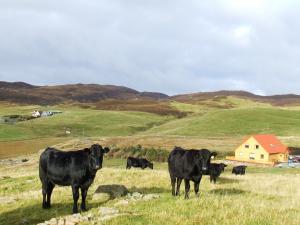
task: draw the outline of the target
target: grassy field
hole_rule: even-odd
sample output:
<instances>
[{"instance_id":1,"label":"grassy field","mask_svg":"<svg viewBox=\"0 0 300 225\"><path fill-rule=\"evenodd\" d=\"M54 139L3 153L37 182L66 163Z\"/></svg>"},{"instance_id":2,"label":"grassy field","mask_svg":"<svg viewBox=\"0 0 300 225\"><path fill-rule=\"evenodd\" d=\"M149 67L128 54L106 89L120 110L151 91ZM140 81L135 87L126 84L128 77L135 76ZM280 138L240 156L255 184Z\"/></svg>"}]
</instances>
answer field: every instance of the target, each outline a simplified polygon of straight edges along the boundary
<instances>
[{"instance_id":1,"label":"grassy field","mask_svg":"<svg viewBox=\"0 0 300 225\"><path fill-rule=\"evenodd\" d=\"M171 102L171 106L180 112L187 113L186 117L180 119L175 116L165 116L142 112L95 110L89 108L85 109L72 105L61 105L50 107L13 105L6 103L0 103L0 116L12 114L30 115L34 109L47 110L55 109L64 112L52 117L31 120L14 124L0 124L0 158L21 154L36 152L40 149L60 142L68 144L69 140L77 140L92 139L111 146L124 146L140 144L144 146L157 147L172 149L175 145L190 148L206 147L222 152L232 152L245 135L256 133L271 133L281 137L284 143L294 146L300 146L300 111L298 107L288 108L282 108L274 107L264 103L253 102L249 100L231 97L201 102L194 104L175 102ZM66 130L70 130L72 134L66 134ZM73 141L72 146L78 145Z\"/></svg>"},{"instance_id":2,"label":"grassy field","mask_svg":"<svg viewBox=\"0 0 300 225\"><path fill-rule=\"evenodd\" d=\"M63 149L81 148L96 142L111 148L141 145L147 147L161 148L170 150L175 146L190 148L208 148L219 152L219 160L232 153L245 135L256 133L274 133L286 144L292 146L300 146L300 108L277 108L269 105L236 98L220 99L214 101L192 104L172 102L171 106L180 111L187 113L186 117L179 119L175 116L165 116L142 112L93 110L89 108L85 109L73 106L58 106L50 108L63 111L63 113L55 116L18 123L14 125L0 124L0 158L11 158L19 161L25 157L30 161L15 164L14 161L0 160L0 224L35 224L52 218L70 214L72 202L70 187L56 187L53 195L53 207L49 210L41 210L41 186L38 177L38 151L50 145ZM121 159L105 159L103 168L97 175L96 179L89 192L88 201L89 212L96 216L99 206L113 207L119 199L106 202L91 201L91 196L99 184L123 184L131 191L138 191L142 193L158 193L161 197L155 200L131 203L126 206L118 206L119 211L131 214L104 222L109 225L126 224L247 224L300 224L300 169L290 169L249 167L246 176L235 176L230 173L231 165L216 185L210 184L207 176L202 180L200 199L191 194L191 200L184 200L182 196L173 199L170 194L170 183L166 163L156 163L153 170L125 170L125 161ZM11 114L28 114L35 109L51 109L48 107L24 106L0 104L0 116ZM66 135L65 130L70 130L72 134Z\"/></svg>"},{"instance_id":3,"label":"grassy field","mask_svg":"<svg viewBox=\"0 0 300 225\"><path fill-rule=\"evenodd\" d=\"M105 203L90 200L92 195L99 184L122 184L132 191L138 191L142 193L158 193L161 198L145 202L133 202L126 206L117 206L120 211L131 215L116 218L104 223L108 225L126 224L229 224L299 224L300 216L300 194L299 190L300 180L300 169L260 168L250 168L245 176L235 176L230 173L229 167L215 185L209 183L208 177L204 177L200 187L201 193L200 198L196 198L192 192L190 200L184 200L183 195L173 198L170 194L170 184L166 163L155 164L155 170L143 170L134 169L129 171L125 170L125 160L109 160L105 159L104 168L98 173L94 183L91 187L88 196L88 207L92 208L86 213L97 214L99 206L115 207L114 204L121 199L113 200ZM37 155L32 155L27 163L12 166L6 165L0 165L1 176L0 181L0 224L35 224L51 218L66 215L71 212L72 202L71 188L67 187L55 187L53 195L53 207L49 210L42 210L41 205L41 194L37 166Z\"/></svg>"},{"instance_id":4,"label":"grassy field","mask_svg":"<svg viewBox=\"0 0 300 225\"><path fill-rule=\"evenodd\" d=\"M161 116L154 114L139 112L127 112L107 111L86 109L82 109L74 107L56 107L54 108L63 111L63 113L49 117L40 118L23 122L20 122L12 125L8 124L0 124L0 141L29 139L45 137L80 137L84 135L88 137L95 136L128 136L148 129L155 125L159 125L173 118L169 116ZM13 107L13 111L11 107L5 108L1 108L0 115L23 113L30 114L34 107L23 106L25 107ZM65 130L70 130L72 134L66 135Z\"/></svg>"},{"instance_id":5,"label":"grassy field","mask_svg":"<svg viewBox=\"0 0 300 225\"><path fill-rule=\"evenodd\" d=\"M188 136L211 137L217 137L247 135L255 133L271 133L280 136L300 136L300 112L295 110L274 108L239 108L237 109L215 110L200 114L193 115L186 118L171 121L160 126L149 129L146 133L149 134Z\"/></svg>"}]
</instances>

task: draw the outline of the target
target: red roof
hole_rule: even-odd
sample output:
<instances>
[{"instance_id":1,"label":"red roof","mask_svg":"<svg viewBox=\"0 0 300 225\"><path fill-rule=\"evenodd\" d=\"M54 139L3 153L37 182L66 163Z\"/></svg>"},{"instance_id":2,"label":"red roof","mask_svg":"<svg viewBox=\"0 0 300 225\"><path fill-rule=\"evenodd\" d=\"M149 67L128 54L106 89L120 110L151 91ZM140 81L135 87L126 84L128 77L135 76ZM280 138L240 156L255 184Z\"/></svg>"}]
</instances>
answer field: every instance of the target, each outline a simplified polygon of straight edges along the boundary
<instances>
[{"instance_id":1,"label":"red roof","mask_svg":"<svg viewBox=\"0 0 300 225\"><path fill-rule=\"evenodd\" d=\"M260 145L269 153L271 154L278 153L285 153L288 151L288 147L282 143L281 142L276 136L267 134L261 134L259 135L252 135L251 137L255 138ZM249 139L248 137L247 141Z\"/></svg>"}]
</instances>

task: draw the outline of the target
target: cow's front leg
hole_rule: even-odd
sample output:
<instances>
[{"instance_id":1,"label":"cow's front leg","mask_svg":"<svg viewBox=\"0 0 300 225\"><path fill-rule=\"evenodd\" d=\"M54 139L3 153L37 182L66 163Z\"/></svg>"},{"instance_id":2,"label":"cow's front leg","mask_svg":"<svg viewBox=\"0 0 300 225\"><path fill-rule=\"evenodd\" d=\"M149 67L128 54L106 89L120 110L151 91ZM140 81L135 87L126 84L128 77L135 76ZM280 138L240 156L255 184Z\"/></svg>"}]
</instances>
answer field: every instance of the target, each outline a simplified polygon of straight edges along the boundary
<instances>
[{"instance_id":1,"label":"cow's front leg","mask_svg":"<svg viewBox=\"0 0 300 225\"><path fill-rule=\"evenodd\" d=\"M176 191L176 195L177 197L180 193L180 187L182 180L181 178L177 178L177 184Z\"/></svg>"},{"instance_id":2,"label":"cow's front leg","mask_svg":"<svg viewBox=\"0 0 300 225\"><path fill-rule=\"evenodd\" d=\"M78 207L79 191L79 187L74 185L72 187L73 199L74 203L73 204L73 214L79 213L78 212Z\"/></svg>"},{"instance_id":3,"label":"cow's front leg","mask_svg":"<svg viewBox=\"0 0 300 225\"><path fill-rule=\"evenodd\" d=\"M199 188L202 177L201 175L198 180L197 178L194 182L194 189L196 197L199 197Z\"/></svg>"},{"instance_id":4,"label":"cow's front leg","mask_svg":"<svg viewBox=\"0 0 300 225\"><path fill-rule=\"evenodd\" d=\"M184 179L185 185L185 199L188 199L189 197L190 185L190 181L188 179Z\"/></svg>"},{"instance_id":5,"label":"cow's front leg","mask_svg":"<svg viewBox=\"0 0 300 225\"><path fill-rule=\"evenodd\" d=\"M194 189L196 197L199 197L199 191L200 181L195 181L194 184Z\"/></svg>"},{"instance_id":6,"label":"cow's front leg","mask_svg":"<svg viewBox=\"0 0 300 225\"><path fill-rule=\"evenodd\" d=\"M89 188L81 188L82 201L81 206L81 210L83 211L87 211L86 206L86 200L88 189Z\"/></svg>"}]
</instances>

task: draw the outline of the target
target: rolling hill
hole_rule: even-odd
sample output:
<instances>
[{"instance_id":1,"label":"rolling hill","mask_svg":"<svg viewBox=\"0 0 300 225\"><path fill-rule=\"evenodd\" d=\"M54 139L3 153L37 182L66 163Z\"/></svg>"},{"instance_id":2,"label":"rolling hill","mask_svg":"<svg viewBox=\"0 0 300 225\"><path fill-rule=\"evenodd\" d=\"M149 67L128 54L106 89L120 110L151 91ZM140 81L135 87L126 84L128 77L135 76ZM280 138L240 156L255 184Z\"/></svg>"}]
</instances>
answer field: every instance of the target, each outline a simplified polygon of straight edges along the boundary
<instances>
[{"instance_id":1,"label":"rolling hill","mask_svg":"<svg viewBox=\"0 0 300 225\"><path fill-rule=\"evenodd\" d=\"M0 101L4 101L9 102L23 104L52 105L72 102L75 103L98 103L107 100L111 100L132 101L137 100L139 104L143 101L164 102L170 102L175 101L184 103L197 104L209 100L213 102L217 102L230 96L242 99L248 99L253 101L271 104L275 106L298 105L300 104L300 95L291 94L283 95L263 96L257 95L244 91L232 91L202 92L170 96L162 93L152 92L140 92L127 87L111 85L87 84L71 84L51 86L37 86L21 82L8 82L0 81Z\"/></svg>"}]
</instances>

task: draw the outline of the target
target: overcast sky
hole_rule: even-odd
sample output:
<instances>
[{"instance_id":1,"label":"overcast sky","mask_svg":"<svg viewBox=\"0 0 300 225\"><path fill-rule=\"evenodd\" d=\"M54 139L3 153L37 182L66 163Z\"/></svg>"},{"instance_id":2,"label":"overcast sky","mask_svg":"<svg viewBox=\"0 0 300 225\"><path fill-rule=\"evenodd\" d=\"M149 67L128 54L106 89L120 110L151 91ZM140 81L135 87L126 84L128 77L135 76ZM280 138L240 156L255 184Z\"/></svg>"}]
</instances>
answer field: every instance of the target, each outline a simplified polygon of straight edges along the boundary
<instances>
[{"instance_id":1,"label":"overcast sky","mask_svg":"<svg viewBox=\"0 0 300 225\"><path fill-rule=\"evenodd\" d=\"M300 0L209 0L205 1L195 0L56 0L0 0L0 81L23 81L38 85L49 84L84 83L113 84L127 86L142 91L156 91L172 94L221 90L245 90L264 95L290 93L300 93Z\"/></svg>"}]
</instances>

